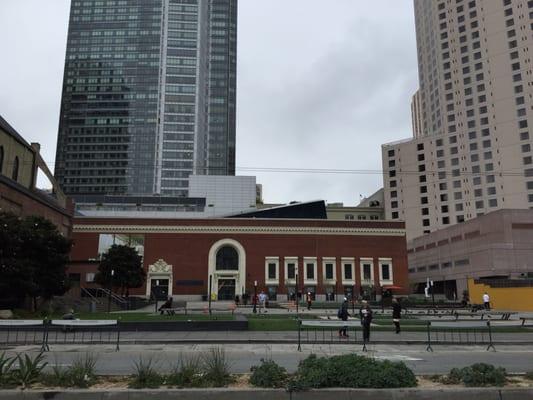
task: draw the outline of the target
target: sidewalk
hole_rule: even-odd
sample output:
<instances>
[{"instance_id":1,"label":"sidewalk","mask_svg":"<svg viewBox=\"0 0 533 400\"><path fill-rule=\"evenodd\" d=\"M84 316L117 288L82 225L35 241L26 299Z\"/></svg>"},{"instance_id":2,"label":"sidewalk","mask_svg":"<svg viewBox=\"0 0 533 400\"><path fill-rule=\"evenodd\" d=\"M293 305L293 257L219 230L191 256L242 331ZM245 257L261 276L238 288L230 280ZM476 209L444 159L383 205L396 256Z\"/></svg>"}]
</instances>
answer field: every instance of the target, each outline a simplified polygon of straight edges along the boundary
<instances>
[{"instance_id":1,"label":"sidewalk","mask_svg":"<svg viewBox=\"0 0 533 400\"><path fill-rule=\"evenodd\" d=\"M121 343L130 344L171 344L234 343L288 344L298 342L298 331L237 331L215 332L204 331L196 332L180 332L121 332ZM375 344L423 344L427 342L427 334L423 332L403 332L397 335L393 332L376 331L371 333L371 342ZM514 345L529 344L533 345L533 331L516 333L493 333L493 343L498 344ZM332 334L327 330L324 337L321 331L315 335L315 331L310 331L308 336L303 330L301 338L303 343L310 341L318 342L323 341L343 341ZM458 341L458 336L451 338L449 334L445 337L441 334L432 333L432 342L437 342L453 343ZM356 334L357 341L363 340L359 329ZM469 338L473 344L476 340L471 332ZM486 333L483 338L484 343L489 341ZM481 335L477 333L477 342L481 342ZM467 338L464 332L462 338Z\"/></svg>"}]
</instances>

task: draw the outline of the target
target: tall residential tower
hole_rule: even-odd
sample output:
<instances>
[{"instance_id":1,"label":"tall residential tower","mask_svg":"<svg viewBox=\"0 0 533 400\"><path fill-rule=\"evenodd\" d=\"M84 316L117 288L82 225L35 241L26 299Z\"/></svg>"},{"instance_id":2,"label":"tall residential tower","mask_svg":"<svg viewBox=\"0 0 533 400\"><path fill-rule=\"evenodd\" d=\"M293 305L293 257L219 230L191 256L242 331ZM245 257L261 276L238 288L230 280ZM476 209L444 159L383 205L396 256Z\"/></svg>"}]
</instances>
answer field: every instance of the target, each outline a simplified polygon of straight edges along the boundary
<instances>
[{"instance_id":1,"label":"tall residential tower","mask_svg":"<svg viewBox=\"0 0 533 400\"><path fill-rule=\"evenodd\" d=\"M55 173L65 193L77 198L87 195L136 195L187 196L189 175L235 175L235 126L237 27L237 0L72 0L64 77Z\"/></svg>"},{"instance_id":2,"label":"tall residential tower","mask_svg":"<svg viewBox=\"0 0 533 400\"><path fill-rule=\"evenodd\" d=\"M405 220L409 239L503 208L525 209L533 207L533 170L532 133L533 80L531 59L533 52L533 0L414 0L417 40L420 89L414 97L412 106L414 139L382 145L385 194L387 218Z\"/></svg>"}]
</instances>

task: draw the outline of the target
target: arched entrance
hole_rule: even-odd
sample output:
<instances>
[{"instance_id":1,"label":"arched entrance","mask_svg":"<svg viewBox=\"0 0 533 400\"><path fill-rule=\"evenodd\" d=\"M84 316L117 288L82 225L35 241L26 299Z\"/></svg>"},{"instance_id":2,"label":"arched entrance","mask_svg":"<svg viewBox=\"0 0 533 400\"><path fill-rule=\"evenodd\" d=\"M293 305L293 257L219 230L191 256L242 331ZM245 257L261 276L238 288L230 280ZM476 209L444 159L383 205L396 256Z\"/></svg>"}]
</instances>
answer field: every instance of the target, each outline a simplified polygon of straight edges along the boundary
<instances>
[{"instance_id":1,"label":"arched entrance","mask_svg":"<svg viewBox=\"0 0 533 400\"><path fill-rule=\"evenodd\" d=\"M241 297L246 286L245 278L246 276L246 255L243 246L238 242L232 239L224 239L215 243L211 248L209 254L208 280L212 275L212 293L217 300L234 300L236 295ZM209 286L207 289L209 296Z\"/></svg>"}]
</instances>

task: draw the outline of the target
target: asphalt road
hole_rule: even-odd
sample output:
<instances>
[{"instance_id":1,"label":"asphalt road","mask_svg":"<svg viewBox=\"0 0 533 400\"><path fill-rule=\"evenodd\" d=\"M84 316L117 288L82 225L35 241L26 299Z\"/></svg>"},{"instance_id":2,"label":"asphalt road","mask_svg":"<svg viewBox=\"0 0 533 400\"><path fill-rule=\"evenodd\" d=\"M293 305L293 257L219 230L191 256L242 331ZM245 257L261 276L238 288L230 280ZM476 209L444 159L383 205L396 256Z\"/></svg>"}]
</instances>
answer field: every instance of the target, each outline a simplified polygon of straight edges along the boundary
<instances>
[{"instance_id":1,"label":"asphalt road","mask_svg":"<svg viewBox=\"0 0 533 400\"><path fill-rule=\"evenodd\" d=\"M361 352L361 345L356 345L356 353L379 359L386 359L394 361L403 361L418 374L448 373L452 367L462 367L477 362L489 363L506 368L508 372L517 373L533 371L533 346L498 346L497 351L487 351L484 346L461 347L447 346L436 346L433 353L412 346L370 345L368 353ZM200 356L211 349L214 345L192 345L123 345L120 352L115 352L113 346L54 346L53 351L45 354L49 363L69 366L77 357L83 357L87 352L97 356L97 373L104 375L121 375L133 373L133 363L141 358L152 359L158 369L163 372L168 371L183 357ZM272 359L292 372L296 369L299 361L312 353L319 355L347 354L354 351L354 346L340 345L304 345L301 353L292 345L225 344L224 347L232 372L237 373L249 372L251 366L259 364L261 358ZM10 354L27 352L37 354L39 350L39 346L16 347L6 352Z\"/></svg>"}]
</instances>

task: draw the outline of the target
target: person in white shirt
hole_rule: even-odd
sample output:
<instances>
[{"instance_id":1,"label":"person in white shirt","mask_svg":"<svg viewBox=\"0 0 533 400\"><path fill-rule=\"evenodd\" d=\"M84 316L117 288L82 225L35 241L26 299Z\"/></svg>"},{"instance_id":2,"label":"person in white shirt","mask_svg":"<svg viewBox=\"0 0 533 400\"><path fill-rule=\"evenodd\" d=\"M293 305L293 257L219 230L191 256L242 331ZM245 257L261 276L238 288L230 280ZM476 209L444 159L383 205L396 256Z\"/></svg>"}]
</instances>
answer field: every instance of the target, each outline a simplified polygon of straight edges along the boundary
<instances>
[{"instance_id":1,"label":"person in white shirt","mask_svg":"<svg viewBox=\"0 0 533 400\"><path fill-rule=\"evenodd\" d=\"M483 299L484 307L486 310L490 310L490 298L487 292L485 292L483 296Z\"/></svg>"},{"instance_id":2,"label":"person in white shirt","mask_svg":"<svg viewBox=\"0 0 533 400\"><path fill-rule=\"evenodd\" d=\"M267 295L263 292L265 291L261 291L258 298L260 305L260 311L262 308L263 312L266 312L266 307Z\"/></svg>"}]
</instances>

